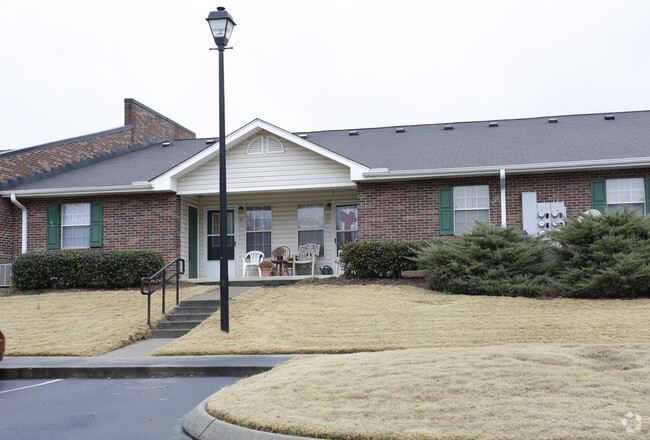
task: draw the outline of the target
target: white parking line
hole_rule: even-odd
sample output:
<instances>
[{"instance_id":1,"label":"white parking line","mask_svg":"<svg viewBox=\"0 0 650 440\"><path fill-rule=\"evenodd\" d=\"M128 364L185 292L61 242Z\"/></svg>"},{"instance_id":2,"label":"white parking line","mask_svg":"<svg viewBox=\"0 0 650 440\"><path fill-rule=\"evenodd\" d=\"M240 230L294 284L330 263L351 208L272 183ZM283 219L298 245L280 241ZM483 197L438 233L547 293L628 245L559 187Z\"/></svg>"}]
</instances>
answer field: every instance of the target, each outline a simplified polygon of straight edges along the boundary
<instances>
[{"instance_id":1,"label":"white parking line","mask_svg":"<svg viewBox=\"0 0 650 440\"><path fill-rule=\"evenodd\" d=\"M2 394L14 391L22 390L26 389L45 385L57 382L62 380L64 379L55 379L57 380L53 380L41 383L23 387L2 391L0 391L0 394Z\"/></svg>"}]
</instances>

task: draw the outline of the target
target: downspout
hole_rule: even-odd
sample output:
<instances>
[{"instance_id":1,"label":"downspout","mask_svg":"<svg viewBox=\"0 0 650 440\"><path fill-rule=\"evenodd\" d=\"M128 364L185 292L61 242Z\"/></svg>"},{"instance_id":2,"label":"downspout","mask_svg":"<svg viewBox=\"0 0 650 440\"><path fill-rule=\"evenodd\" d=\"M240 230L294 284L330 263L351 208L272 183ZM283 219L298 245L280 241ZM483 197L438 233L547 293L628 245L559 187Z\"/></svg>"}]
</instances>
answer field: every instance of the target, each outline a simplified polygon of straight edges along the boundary
<instances>
[{"instance_id":1,"label":"downspout","mask_svg":"<svg viewBox=\"0 0 650 440\"><path fill-rule=\"evenodd\" d=\"M20 208L22 212L22 231L21 235L22 241L22 253L27 253L27 208L17 200L15 194L11 194L10 198L13 204Z\"/></svg>"},{"instance_id":2,"label":"downspout","mask_svg":"<svg viewBox=\"0 0 650 440\"><path fill-rule=\"evenodd\" d=\"M507 227L506 212L506 176L505 169L500 169L500 179L501 201L501 227Z\"/></svg>"}]
</instances>

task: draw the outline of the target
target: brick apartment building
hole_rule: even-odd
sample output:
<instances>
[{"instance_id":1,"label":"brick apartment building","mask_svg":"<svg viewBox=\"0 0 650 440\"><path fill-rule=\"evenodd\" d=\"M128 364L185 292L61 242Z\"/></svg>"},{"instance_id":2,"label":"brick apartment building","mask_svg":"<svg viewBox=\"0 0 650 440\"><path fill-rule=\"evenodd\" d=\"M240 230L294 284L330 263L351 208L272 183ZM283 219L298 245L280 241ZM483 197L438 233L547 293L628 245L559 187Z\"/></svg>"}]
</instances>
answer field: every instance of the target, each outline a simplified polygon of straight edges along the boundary
<instances>
[{"instance_id":1,"label":"brick apartment building","mask_svg":"<svg viewBox=\"0 0 650 440\"><path fill-rule=\"evenodd\" d=\"M249 250L261 250L267 257L276 246L288 246L294 253L301 243L321 243L317 266L333 265L340 245L351 240L422 240L457 235L470 230L476 220L523 229L532 234L547 230L589 209L635 209L644 217L650 209L650 111L505 120L292 133L257 119L227 136L229 255L231 277L242 277L242 258ZM188 278L218 278L219 171L218 146L214 139L197 139L191 131L133 99L125 99L125 126L99 133L0 154L0 263L10 263L19 253L55 249L87 248L91 250L152 249L161 252L166 262L180 255L188 261Z\"/></svg>"}]
</instances>

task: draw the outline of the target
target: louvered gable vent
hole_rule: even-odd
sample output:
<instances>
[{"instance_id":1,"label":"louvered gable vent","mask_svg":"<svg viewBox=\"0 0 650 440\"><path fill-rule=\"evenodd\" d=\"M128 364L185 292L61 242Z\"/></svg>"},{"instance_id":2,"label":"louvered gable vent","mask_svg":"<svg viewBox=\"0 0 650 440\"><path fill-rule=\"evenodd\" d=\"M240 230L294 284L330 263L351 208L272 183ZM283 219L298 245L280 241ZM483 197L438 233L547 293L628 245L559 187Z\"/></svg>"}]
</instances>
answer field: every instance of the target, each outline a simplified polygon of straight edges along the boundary
<instances>
[{"instance_id":1,"label":"louvered gable vent","mask_svg":"<svg viewBox=\"0 0 650 440\"><path fill-rule=\"evenodd\" d=\"M284 153L284 147L281 141L273 137L261 137L256 138L250 142L247 148L246 153L248 155L271 154Z\"/></svg>"}]
</instances>

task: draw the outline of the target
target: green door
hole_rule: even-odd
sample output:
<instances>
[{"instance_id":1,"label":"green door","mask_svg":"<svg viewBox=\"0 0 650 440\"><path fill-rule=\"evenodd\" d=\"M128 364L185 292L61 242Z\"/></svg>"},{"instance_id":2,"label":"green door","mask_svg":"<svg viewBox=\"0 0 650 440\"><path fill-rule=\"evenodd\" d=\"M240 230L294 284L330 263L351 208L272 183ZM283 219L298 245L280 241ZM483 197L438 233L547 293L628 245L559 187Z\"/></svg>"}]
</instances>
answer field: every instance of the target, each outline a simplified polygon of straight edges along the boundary
<instances>
[{"instance_id":1,"label":"green door","mask_svg":"<svg viewBox=\"0 0 650 440\"><path fill-rule=\"evenodd\" d=\"M188 278L197 278L198 276L198 212L197 208L188 205Z\"/></svg>"}]
</instances>

